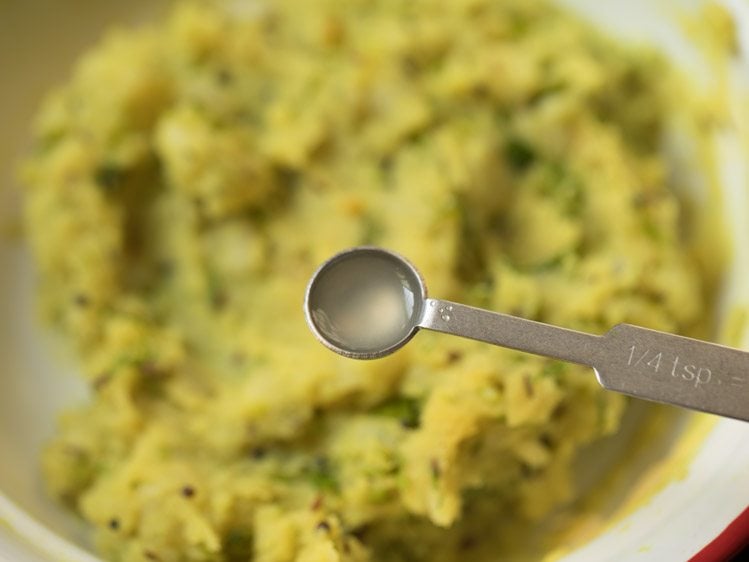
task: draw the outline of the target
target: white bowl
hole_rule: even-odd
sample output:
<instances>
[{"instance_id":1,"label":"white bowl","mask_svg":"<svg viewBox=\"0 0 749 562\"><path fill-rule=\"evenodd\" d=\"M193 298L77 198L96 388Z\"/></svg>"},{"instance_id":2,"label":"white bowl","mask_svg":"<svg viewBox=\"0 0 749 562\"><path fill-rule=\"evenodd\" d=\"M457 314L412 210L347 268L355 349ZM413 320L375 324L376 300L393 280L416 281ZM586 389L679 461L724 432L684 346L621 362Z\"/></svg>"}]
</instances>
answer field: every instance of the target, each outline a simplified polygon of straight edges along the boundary
<instances>
[{"instance_id":1,"label":"white bowl","mask_svg":"<svg viewBox=\"0 0 749 562\"><path fill-rule=\"evenodd\" d=\"M56 413L85 396L85 389L75 376L74 362L35 320L33 297L33 271L22 240L0 236L0 356L3 360L0 378L0 559L14 562L93 561L97 559L86 551L85 527L49 500L44 493L38 469L39 448L53 432ZM563 557L568 562L620 560L719 560L749 536L749 424L722 419L709 426L684 472L676 475L643 505L610 525L591 540ZM22 153L30 118L44 90L64 77L72 60L110 23L136 21L158 8L151 2L103 2L95 0L67 0L64 8L55 0L4 3L0 20L0 171L0 226L17 219L18 201L11 191L14 163ZM714 136L724 200L724 217L734 241L732 266L723 293L727 306L749 306L749 172L746 161L749 124L745 82L749 82L749 5L739 0L724 0L735 16L741 33L742 57L733 65L736 127L725 128ZM682 30L676 8L690 10L702 4L696 0L677 2L562 0L613 34L653 43L708 88L713 75ZM624 481L626 485L640 485L654 474L641 466ZM658 442L672 453L680 448L669 444L685 424L675 424L668 439ZM640 452L640 466L664 454L652 450ZM749 332L745 334L744 346L749 349Z\"/></svg>"}]
</instances>

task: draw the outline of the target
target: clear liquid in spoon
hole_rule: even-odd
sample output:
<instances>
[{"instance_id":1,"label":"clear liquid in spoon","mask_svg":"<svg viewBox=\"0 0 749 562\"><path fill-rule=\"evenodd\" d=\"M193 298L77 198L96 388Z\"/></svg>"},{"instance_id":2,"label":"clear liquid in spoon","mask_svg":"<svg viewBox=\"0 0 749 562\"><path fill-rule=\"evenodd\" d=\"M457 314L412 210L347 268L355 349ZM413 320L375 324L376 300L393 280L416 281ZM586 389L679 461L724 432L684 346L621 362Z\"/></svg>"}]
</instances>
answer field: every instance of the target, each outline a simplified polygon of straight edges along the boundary
<instances>
[{"instance_id":1,"label":"clear liquid in spoon","mask_svg":"<svg viewBox=\"0 0 749 562\"><path fill-rule=\"evenodd\" d=\"M412 334L420 316L423 300L420 281L413 271L405 268L402 263L379 251L361 253L330 262L316 275L316 283L310 287L308 297L309 318L314 327L328 342L343 350L358 354L376 352L404 343Z\"/></svg>"}]
</instances>

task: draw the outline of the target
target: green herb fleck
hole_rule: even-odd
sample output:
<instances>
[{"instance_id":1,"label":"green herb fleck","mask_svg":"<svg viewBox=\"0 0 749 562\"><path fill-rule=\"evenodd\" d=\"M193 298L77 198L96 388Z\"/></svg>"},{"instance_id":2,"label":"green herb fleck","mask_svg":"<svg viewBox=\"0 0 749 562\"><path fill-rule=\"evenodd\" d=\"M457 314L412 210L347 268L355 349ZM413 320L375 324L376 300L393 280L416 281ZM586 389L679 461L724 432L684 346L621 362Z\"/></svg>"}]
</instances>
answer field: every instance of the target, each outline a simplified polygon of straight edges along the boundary
<instances>
[{"instance_id":1,"label":"green herb fleck","mask_svg":"<svg viewBox=\"0 0 749 562\"><path fill-rule=\"evenodd\" d=\"M557 381L563 373L567 370L567 366L565 363L558 361L550 361L546 363L541 372L541 377L549 377Z\"/></svg>"},{"instance_id":2,"label":"green herb fleck","mask_svg":"<svg viewBox=\"0 0 749 562\"><path fill-rule=\"evenodd\" d=\"M646 237L651 240L655 242L662 242L662 237L661 233L656 223L648 218L643 223L643 231Z\"/></svg>"},{"instance_id":3,"label":"green herb fleck","mask_svg":"<svg viewBox=\"0 0 749 562\"><path fill-rule=\"evenodd\" d=\"M125 170L119 165L111 163L103 163L94 171L94 179L97 185L103 190L108 191L112 191L118 188L123 184L125 177Z\"/></svg>"},{"instance_id":4,"label":"green herb fleck","mask_svg":"<svg viewBox=\"0 0 749 562\"><path fill-rule=\"evenodd\" d=\"M462 280L471 283L479 282L487 278L487 267L485 255L485 237L483 233L482 225L478 224L476 218L477 214L465 197L456 194L454 204L460 220L460 244L461 250L459 258L455 266L456 273Z\"/></svg>"},{"instance_id":5,"label":"green herb fleck","mask_svg":"<svg viewBox=\"0 0 749 562\"><path fill-rule=\"evenodd\" d=\"M442 475L441 467L439 462L437 458L432 458L429 465L432 483L433 486L437 486L438 482Z\"/></svg>"},{"instance_id":6,"label":"green herb fleck","mask_svg":"<svg viewBox=\"0 0 749 562\"><path fill-rule=\"evenodd\" d=\"M536 159L537 155L535 150L526 142L516 137L510 137L505 144L505 156L514 170L519 171L525 171Z\"/></svg>"},{"instance_id":7,"label":"green herb fleck","mask_svg":"<svg viewBox=\"0 0 749 562\"><path fill-rule=\"evenodd\" d=\"M570 217L579 217L585 203L584 186L582 180L565 166L558 162L547 162L543 169L544 176L538 191L545 197L555 202L563 214Z\"/></svg>"},{"instance_id":8,"label":"green herb fleck","mask_svg":"<svg viewBox=\"0 0 749 562\"><path fill-rule=\"evenodd\" d=\"M253 537L250 529L239 528L235 528L228 531L222 542L222 547L224 558L227 562L243 562L252 558L253 554Z\"/></svg>"},{"instance_id":9,"label":"green herb fleck","mask_svg":"<svg viewBox=\"0 0 749 562\"><path fill-rule=\"evenodd\" d=\"M542 262L536 264L531 267L530 270L535 273L542 273L560 269L565 263L565 261L573 255L573 251L564 251Z\"/></svg>"},{"instance_id":10,"label":"green herb fleck","mask_svg":"<svg viewBox=\"0 0 749 562\"><path fill-rule=\"evenodd\" d=\"M376 244L382 237L384 230L382 223L373 216L369 214L366 214L361 218L362 226L361 245L367 245Z\"/></svg>"},{"instance_id":11,"label":"green herb fleck","mask_svg":"<svg viewBox=\"0 0 749 562\"><path fill-rule=\"evenodd\" d=\"M339 491L339 484L337 480L334 468L327 457L321 456L315 459L305 471L305 475L311 484L317 489L322 491L335 492Z\"/></svg>"},{"instance_id":12,"label":"green herb fleck","mask_svg":"<svg viewBox=\"0 0 749 562\"><path fill-rule=\"evenodd\" d=\"M415 398L399 396L387 401L381 404L374 409L374 413L380 415L398 419L403 427L410 429L418 428L420 424L421 406L421 402Z\"/></svg>"},{"instance_id":13,"label":"green herb fleck","mask_svg":"<svg viewBox=\"0 0 749 562\"><path fill-rule=\"evenodd\" d=\"M220 310L226 305L227 299L226 293L222 282L219 276L215 271L208 269L206 275L207 290L209 303L214 310Z\"/></svg>"},{"instance_id":14,"label":"green herb fleck","mask_svg":"<svg viewBox=\"0 0 749 562\"><path fill-rule=\"evenodd\" d=\"M531 95L528 101L530 105L535 105L552 96L566 89L566 84L562 83L550 83L542 86L535 92Z\"/></svg>"}]
</instances>

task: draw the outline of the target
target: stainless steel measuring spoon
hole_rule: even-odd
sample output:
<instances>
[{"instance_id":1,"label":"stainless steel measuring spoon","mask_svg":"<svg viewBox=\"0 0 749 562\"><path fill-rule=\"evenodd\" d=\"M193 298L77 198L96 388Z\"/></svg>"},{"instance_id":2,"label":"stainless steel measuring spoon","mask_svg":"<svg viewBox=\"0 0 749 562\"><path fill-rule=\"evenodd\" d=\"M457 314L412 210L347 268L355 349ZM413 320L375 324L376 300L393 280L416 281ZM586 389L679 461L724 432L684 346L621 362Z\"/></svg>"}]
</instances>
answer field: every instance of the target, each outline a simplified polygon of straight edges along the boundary
<instances>
[{"instance_id":1,"label":"stainless steel measuring spoon","mask_svg":"<svg viewBox=\"0 0 749 562\"><path fill-rule=\"evenodd\" d=\"M395 253L375 247L358 247L339 253L321 265L308 284L304 304L306 319L311 330L325 346L344 356L357 359L374 359L390 354L406 344L420 328L441 332L592 367L600 384L605 388L641 398L662 402L742 420L749 421L749 352L627 324L619 324L602 336L585 333L444 300L428 298L425 283L413 265Z\"/></svg>"}]
</instances>

